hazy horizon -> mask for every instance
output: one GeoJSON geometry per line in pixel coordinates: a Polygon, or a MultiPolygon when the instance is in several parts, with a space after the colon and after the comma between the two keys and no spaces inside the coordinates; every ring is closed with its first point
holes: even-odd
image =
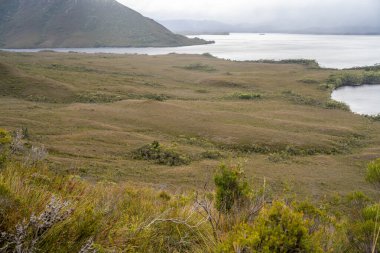
{"type": "Polygon", "coordinates": [[[181,20],[185,19],[196,20],[210,20],[222,22],[228,24],[250,24],[256,26],[271,26],[280,29],[301,29],[317,27],[321,28],[338,27],[380,27],[380,1],[376,0],[364,0],[360,1],[354,0],[311,0],[307,1],[297,0],[290,0],[285,2],[280,0],[267,0],[266,2],[254,0],[216,1],[217,0],[195,0],[187,2],[173,2],[169,0],[117,0],[121,3],[139,12],[148,17],[158,20],[181,20]]]}

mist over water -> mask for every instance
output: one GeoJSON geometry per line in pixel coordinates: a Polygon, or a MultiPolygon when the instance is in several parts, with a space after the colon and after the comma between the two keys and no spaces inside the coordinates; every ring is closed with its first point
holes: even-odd
{"type": "MultiPolygon", "coordinates": [[[[195,54],[210,53],[215,56],[226,59],[243,61],[248,60],[273,59],[273,60],[290,59],[316,59],[322,67],[335,68],[347,68],[361,66],[374,65],[380,63],[380,36],[329,35],[309,35],[287,34],[264,34],[266,35],[243,33],[235,33],[228,35],[207,35],[195,36],[203,39],[215,41],[215,44],[185,47],[169,48],[108,48],[52,49],[61,52],[66,52],[70,51],[90,53],[109,53],[124,54],[126,53],[156,55],[172,53],[189,54],[195,54]]],[[[14,50],[12,51],[37,52],[43,49],[31,49],[29,50],[14,50]]]]}

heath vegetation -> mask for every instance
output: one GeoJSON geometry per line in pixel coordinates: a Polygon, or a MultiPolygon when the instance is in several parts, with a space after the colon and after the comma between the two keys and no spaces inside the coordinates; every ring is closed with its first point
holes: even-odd
{"type": "Polygon", "coordinates": [[[245,62],[226,61],[209,56],[183,55],[167,55],[163,56],[88,54],[42,52],[33,54],[0,52],[0,251],[9,252],[160,252],[363,252],[379,252],[379,183],[380,125],[376,117],[365,117],[351,113],[346,105],[330,99],[331,90],[339,86],[377,82],[378,69],[335,70],[319,68],[316,62],[304,60],[245,62]]]}

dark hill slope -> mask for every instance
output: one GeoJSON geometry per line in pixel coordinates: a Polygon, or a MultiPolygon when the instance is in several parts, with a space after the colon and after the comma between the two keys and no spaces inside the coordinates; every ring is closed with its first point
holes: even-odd
{"type": "Polygon", "coordinates": [[[99,47],[103,46],[112,47],[148,47],[181,46],[207,43],[205,41],[197,39],[192,40],[180,35],[174,34],[164,27],[153,20],[149,19],[113,0],[0,0],[0,47],[7,48],[18,48],[87,47],[99,47]]]}

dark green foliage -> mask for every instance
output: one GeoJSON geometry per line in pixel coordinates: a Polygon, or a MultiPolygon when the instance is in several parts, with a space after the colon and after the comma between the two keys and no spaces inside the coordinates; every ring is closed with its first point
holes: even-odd
{"type": "Polygon", "coordinates": [[[306,84],[319,84],[319,81],[312,79],[303,79],[298,81],[306,84]]]}
{"type": "Polygon", "coordinates": [[[380,69],[380,64],[376,64],[372,66],[358,67],[350,68],[350,70],[358,70],[373,71],[379,71],[380,69]]]}
{"type": "Polygon", "coordinates": [[[161,191],[158,196],[159,196],[159,198],[163,200],[168,201],[172,198],[171,197],[167,192],[163,191],[161,191]]]}
{"type": "Polygon", "coordinates": [[[202,56],[203,56],[211,58],[215,58],[212,54],[208,53],[203,53],[202,56]]]}
{"type": "Polygon", "coordinates": [[[262,97],[262,95],[261,94],[253,93],[236,93],[235,92],[234,97],[236,97],[243,100],[250,100],[261,99],[262,97]]]}
{"type": "Polygon", "coordinates": [[[161,101],[161,102],[169,99],[170,97],[169,95],[161,94],[129,94],[127,95],[128,99],[139,99],[146,100],[144,99],[152,100],[161,101]]]}
{"type": "Polygon", "coordinates": [[[219,151],[215,150],[208,150],[206,151],[201,154],[202,158],[209,159],[215,159],[215,160],[223,157],[223,156],[219,151]]]}
{"type": "Polygon", "coordinates": [[[75,102],[82,103],[110,103],[120,101],[124,99],[120,96],[119,96],[108,94],[97,92],[95,93],[85,93],[81,94],[76,97],[75,102]]]}
{"type": "Polygon", "coordinates": [[[319,107],[327,109],[337,109],[346,111],[350,111],[350,110],[349,106],[342,102],[339,102],[331,99],[325,102],[321,101],[295,93],[293,91],[287,90],[289,91],[284,91],[282,92],[283,96],[292,102],[296,104],[302,105],[306,105],[319,107]]]}
{"type": "Polygon", "coordinates": [[[163,94],[147,94],[149,95],[145,95],[144,97],[151,100],[161,101],[165,101],[165,100],[169,99],[169,97],[163,94]]]}
{"type": "Polygon", "coordinates": [[[257,62],[262,63],[279,64],[297,64],[306,66],[310,68],[320,68],[320,67],[317,61],[313,60],[301,59],[287,59],[278,61],[272,60],[264,60],[254,61],[257,62]]]}
{"type": "Polygon", "coordinates": [[[0,168],[2,168],[8,159],[9,147],[10,142],[11,144],[12,138],[9,132],[5,130],[0,128],[0,168]]]}
{"type": "Polygon", "coordinates": [[[321,104],[321,102],[313,98],[303,96],[294,92],[290,90],[286,90],[288,91],[283,91],[282,93],[284,96],[286,98],[292,102],[296,104],[305,105],[316,106],[320,106],[321,104]]]}
{"type": "Polygon", "coordinates": [[[234,206],[239,206],[247,195],[249,190],[247,182],[244,179],[243,174],[240,168],[232,168],[225,165],[221,165],[218,170],[214,177],[214,181],[216,188],[216,199],[215,203],[217,210],[223,213],[229,213],[234,206]]]}
{"type": "Polygon", "coordinates": [[[333,100],[330,100],[326,102],[324,106],[325,106],[326,109],[337,109],[346,111],[350,111],[350,107],[346,104],[345,103],[333,100]]]}
{"type": "Polygon", "coordinates": [[[376,115],[364,115],[365,117],[373,121],[380,121],[380,114],[376,115]]]}
{"type": "Polygon", "coordinates": [[[155,141],[153,143],[144,146],[132,152],[132,159],[145,160],[154,161],[155,163],[163,165],[176,166],[182,165],[190,163],[190,159],[186,156],[181,154],[174,150],[163,146],[159,142],[155,141]]]}
{"type": "Polygon", "coordinates": [[[186,66],[180,67],[177,68],[182,68],[182,69],[195,71],[208,72],[213,72],[217,70],[213,67],[205,64],[198,63],[194,63],[186,66]]]}
{"type": "Polygon", "coordinates": [[[357,86],[365,84],[380,84],[380,71],[367,71],[359,72],[355,71],[357,72],[344,72],[339,74],[333,75],[327,80],[328,84],[333,84],[335,88],[338,88],[344,86],[357,86]]]}

